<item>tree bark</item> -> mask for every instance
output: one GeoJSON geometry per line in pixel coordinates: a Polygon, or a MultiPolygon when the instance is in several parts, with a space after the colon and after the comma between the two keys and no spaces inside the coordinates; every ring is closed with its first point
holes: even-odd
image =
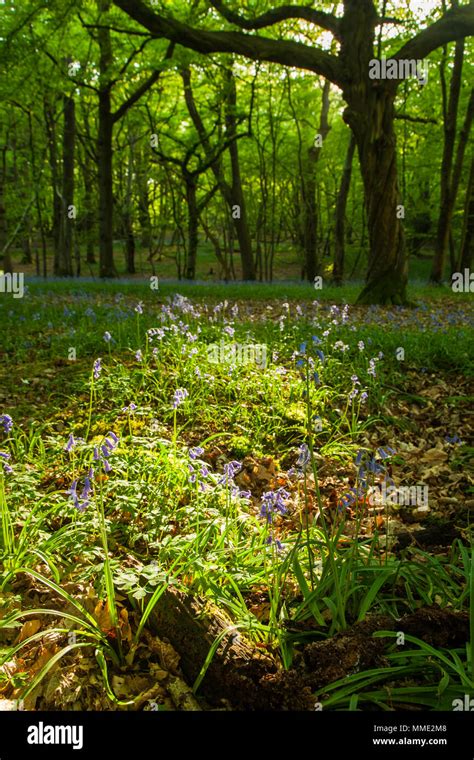
{"type": "Polygon", "coordinates": [[[226,130],[230,143],[229,148],[232,172],[232,184],[228,183],[225,178],[220,155],[216,155],[211,145],[202,120],[195,103],[191,82],[191,76],[189,67],[184,67],[181,72],[187,108],[200,139],[211,169],[216,179],[220,191],[229,209],[241,252],[242,278],[246,280],[255,280],[255,271],[250,234],[248,229],[246,207],[241,180],[239,156],[236,141],[236,122],[235,118],[236,98],[235,83],[231,69],[226,71],[229,89],[227,95],[226,130]],[[239,214],[233,215],[232,211],[234,206],[239,206],[239,214]]]}
{"type": "Polygon", "coordinates": [[[59,265],[59,241],[61,222],[61,200],[59,190],[59,177],[57,151],[57,143],[55,117],[54,111],[50,102],[45,97],[44,104],[44,114],[46,129],[49,159],[49,163],[51,174],[51,184],[53,207],[52,230],[53,242],[54,260],[53,271],[57,272],[59,265]]]}
{"type": "Polygon", "coordinates": [[[197,253],[198,243],[198,236],[199,216],[196,193],[196,182],[194,177],[189,176],[185,178],[186,186],[186,195],[188,219],[187,252],[185,270],[185,278],[191,280],[195,280],[196,270],[197,253]]]}
{"type": "Polygon", "coordinates": [[[58,265],[55,274],[59,276],[73,276],[73,240],[74,218],[69,214],[74,203],[74,165],[75,143],[75,105],[73,97],[64,96],[64,103],[63,163],[63,174],[61,198],[61,210],[58,261],[58,265]]]}
{"type": "Polygon", "coordinates": [[[463,272],[465,268],[470,269],[473,260],[474,246],[474,159],[471,159],[470,171],[465,203],[464,220],[463,231],[458,269],[458,271],[463,272]]]}
{"type": "Polygon", "coordinates": [[[440,187],[440,205],[437,230],[435,254],[429,281],[439,285],[443,281],[446,256],[449,240],[449,235],[454,204],[454,199],[452,195],[452,171],[456,133],[458,106],[461,87],[464,50],[464,39],[456,43],[453,69],[450,86],[449,101],[445,110],[443,155],[441,164],[440,187]]]}
{"type": "Polygon", "coordinates": [[[335,236],[335,253],[333,271],[333,280],[336,285],[342,285],[344,274],[345,244],[345,220],[347,200],[350,188],[353,159],[356,143],[353,133],[352,132],[350,139],[346,155],[341,182],[338,193],[336,205],[335,236]]]}

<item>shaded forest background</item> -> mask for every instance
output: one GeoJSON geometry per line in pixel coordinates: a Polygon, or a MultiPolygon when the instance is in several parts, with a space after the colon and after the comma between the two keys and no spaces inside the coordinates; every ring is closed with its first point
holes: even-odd
{"type": "Polygon", "coordinates": [[[351,115],[349,76],[335,65],[345,64],[344,45],[357,31],[361,66],[367,37],[367,54],[388,58],[416,38],[422,28],[467,11],[442,39],[455,38],[430,52],[427,84],[411,78],[399,82],[396,93],[389,82],[371,82],[363,71],[364,86],[384,93],[384,110],[393,101],[398,173],[386,217],[404,229],[411,276],[438,282],[472,264],[474,227],[474,158],[470,136],[474,107],[472,44],[468,36],[474,17],[473,5],[441,2],[318,3],[318,7],[285,5],[286,18],[267,3],[175,2],[161,3],[30,1],[0,4],[2,83],[0,111],[0,247],[4,270],[63,276],[81,275],[156,274],[163,278],[273,280],[323,277],[325,283],[364,278],[373,258],[383,260],[385,234],[388,266],[391,255],[387,234],[373,214],[387,205],[390,156],[390,130],[370,139],[377,146],[372,198],[359,160],[370,161],[351,115]],[[184,29],[225,29],[259,29],[258,38],[278,43],[284,38],[323,51],[308,68],[328,68],[328,78],[296,65],[266,61],[277,54],[264,51],[257,60],[226,52],[203,55],[190,49],[204,43],[185,39],[184,29]],[[151,20],[146,30],[115,6],[142,8],[146,18],[174,19],[181,26],[182,46],[172,24],[158,39],[151,20]],[[257,22],[273,12],[276,23],[257,22]]]}

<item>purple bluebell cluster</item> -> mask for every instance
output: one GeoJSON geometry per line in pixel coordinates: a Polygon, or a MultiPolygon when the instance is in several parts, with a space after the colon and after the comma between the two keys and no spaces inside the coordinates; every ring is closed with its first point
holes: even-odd
{"type": "Polygon", "coordinates": [[[106,473],[110,472],[112,468],[108,460],[110,455],[118,445],[119,439],[114,432],[109,431],[102,444],[99,446],[94,447],[94,451],[93,456],[94,460],[102,462],[104,469],[106,473]]]}
{"type": "Polygon", "coordinates": [[[13,421],[11,416],[7,414],[2,414],[4,415],[0,415],[0,425],[2,425],[4,432],[7,434],[12,430],[13,426],[13,421]]]}
{"type": "Polygon", "coordinates": [[[93,371],[94,377],[95,380],[99,379],[102,369],[101,363],[101,359],[100,357],[95,360],[93,367],[93,371]]]}
{"type": "Polygon", "coordinates": [[[85,479],[83,488],[79,497],[77,490],[78,480],[74,480],[70,488],[67,492],[70,497],[74,507],[80,512],[84,512],[89,505],[90,501],[90,496],[92,492],[92,485],[91,481],[94,475],[92,467],[88,475],[85,479]]]}
{"type": "Polygon", "coordinates": [[[0,452],[0,459],[4,461],[3,462],[4,472],[7,474],[11,474],[13,471],[12,467],[8,464],[8,460],[10,459],[10,455],[6,452],[0,452]]]}
{"type": "Polygon", "coordinates": [[[392,479],[387,477],[386,468],[382,462],[396,454],[395,450],[387,446],[384,448],[377,448],[377,453],[381,461],[376,459],[376,455],[364,449],[360,449],[355,458],[354,463],[358,469],[357,476],[358,486],[350,489],[338,503],[338,510],[341,511],[350,507],[357,500],[362,499],[365,495],[370,484],[368,481],[377,475],[384,475],[387,482],[393,483],[392,479]]]}
{"type": "Polygon", "coordinates": [[[173,408],[176,409],[182,404],[189,395],[189,393],[186,389],[180,388],[175,391],[173,401],[173,408]]]}
{"type": "Polygon", "coordinates": [[[270,525],[273,521],[273,517],[275,513],[285,514],[288,511],[285,502],[289,499],[290,495],[287,491],[280,487],[277,491],[270,491],[263,493],[261,500],[260,517],[265,518],[270,525]]]}

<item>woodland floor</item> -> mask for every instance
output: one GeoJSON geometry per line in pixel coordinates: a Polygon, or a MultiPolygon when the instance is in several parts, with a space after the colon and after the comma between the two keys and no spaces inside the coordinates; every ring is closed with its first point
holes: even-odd
{"type": "Polygon", "coordinates": [[[52,710],[416,709],[451,709],[454,700],[474,691],[474,561],[471,524],[474,512],[473,441],[474,360],[472,299],[421,297],[417,309],[363,309],[336,303],[337,292],[318,301],[274,298],[214,300],[210,287],[197,299],[153,293],[138,285],[131,288],[32,287],[23,300],[1,300],[0,413],[12,416],[13,428],[0,427],[0,451],[9,456],[0,491],[3,541],[0,557],[0,709],[52,710]],[[208,363],[207,345],[221,342],[266,345],[268,365],[208,363]],[[388,504],[367,494],[385,483],[400,487],[428,486],[426,502],[388,504]],[[104,528],[109,562],[104,562],[104,528]],[[229,675],[229,692],[220,684],[229,675]]]}

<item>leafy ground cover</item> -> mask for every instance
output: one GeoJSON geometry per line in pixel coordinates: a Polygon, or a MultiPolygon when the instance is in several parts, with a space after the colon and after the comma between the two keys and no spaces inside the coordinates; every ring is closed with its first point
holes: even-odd
{"type": "Polygon", "coordinates": [[[254,706],[248,694],[255,685],[263,696],[261,706],[312,709],[397,709],[404,706],[452,709],[453,702],[474,691],[474,557],[471,547],[471,519],[474,502],[472,469],[473,327],[471,299],[419,288],[411,294],[417,305],[410,309],[356,308],[348,304],[356,290],[351,287],[318,293],[306,286],[162,286],[156,292],[139,283],[106,286],[34,283],[23,300],[1,300],[0,445],[1,570],[0,583],[0,699],[12,705],[22,700],[27,709],[231,709],[254,706]],[[167,599],[201,604],[211,622],[203,648],[166,624],[167,599]],[[238,665],[239,646],[262,668],[233,698],[213,687],[212,672],[220,661],[231,674],[238,665]],[[232,359],[232,346],[247,346],[247,357],[232,359]]]}

